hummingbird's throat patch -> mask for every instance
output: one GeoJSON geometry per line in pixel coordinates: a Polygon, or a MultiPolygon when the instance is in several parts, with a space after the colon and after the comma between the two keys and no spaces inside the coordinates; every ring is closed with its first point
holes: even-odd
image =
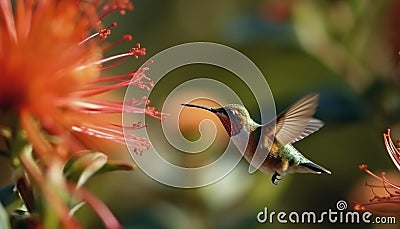
{"type": "Polygon", "coordinates": [[[227,132],[229,136],[233,136],[238,134],[240,131],[242,127],[243,126],[239,123],[237,122],[231,122],[231,121],[228,117],[220,115],[218,115],[219,118],[224,127],[227,132]]]}

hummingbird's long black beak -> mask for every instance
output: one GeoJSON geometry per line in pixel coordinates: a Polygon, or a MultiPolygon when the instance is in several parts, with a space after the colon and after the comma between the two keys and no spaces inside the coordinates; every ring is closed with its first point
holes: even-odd
{"type": "Polygon", "coordinates": [[[183,106],[198,108],[206,110],[211,112],[216,113],[216,109],[212,108],[199,105],[191,104],[180,104],[183,106]]]}

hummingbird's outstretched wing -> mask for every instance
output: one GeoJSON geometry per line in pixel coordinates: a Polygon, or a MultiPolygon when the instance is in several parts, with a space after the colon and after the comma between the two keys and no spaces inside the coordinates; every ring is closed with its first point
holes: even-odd
{"type": "Polygon", "coordinates": [[[323,126],[323,122],[317,119],[312,118],[316,110],[318,103],[318,94],[311,94],[301,99],[296,102],[285,111],[277,117],[275,127],[275,138],[283,145],[289,144],[297,141],[302,139],[307,136],[316,131],[323,126]]]}
{"type": "Polygon", "coordinates": [[[269,122],[257,128],[253,133],[259,141],[259,143],[254,155],[250,163],[253,168],[249,168],[249,172],[252,173],[261,166],[266,158],[267,158],[272,146],[273,146],[274,138],[282,145],[289,144],[300,140],[316,131],[323,126],[323,122],[317,119],[312,118],[316,110],[318,102],[318,94],[311,94],[297,101],[285,111],[276,118],[269,122]]]}
{"type": "Polygon", "coordinates": [[[324,124],[321,120],[313,118],[311,119],[310,119],[301,135],[299,136],[290,143],[292,143],[296,142],[304,138],[313,133],[321,128],[324,124]]]}

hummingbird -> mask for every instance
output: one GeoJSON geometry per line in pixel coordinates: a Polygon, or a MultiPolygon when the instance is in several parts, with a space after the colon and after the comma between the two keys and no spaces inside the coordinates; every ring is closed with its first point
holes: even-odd
{"type": "Polygon", "coordinates": [[[317,107],[319,94],[311,94],[300,99],[275,118],[264,124],[259,124],[253,120],[245,107],[238,104],[230,104],[215,108],[192,104],[180,104],[183,106],[197,108],[206,110],[216,114],[235,145],[243,155],[247,161],[251,164],[256,152],[267,154],[264,158],[259,168],[263,173],[272,174],[271,180],[273,184],[277,185],[284,175],[291,173],[309,173],[320,174],[324,173],[331,174],[330,171],[315,163],[308,159],[297,150],[292,144],[304,138],[318,130],[323,126],[323,122],[313,117],[317,107]]]}

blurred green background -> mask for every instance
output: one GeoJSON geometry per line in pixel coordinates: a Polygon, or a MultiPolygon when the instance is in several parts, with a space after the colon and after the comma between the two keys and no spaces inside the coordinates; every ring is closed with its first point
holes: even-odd
{"type": "MultiPolygon", "coordinates": [[[[256,219],[257,213],[267,207],[271,211],[314,211],[318,212],[335,209],[337,200],[347,200],[350,210],[353,206],[349,200],[368,201],[373,195],[363,183],[369,179],[357,166],[365,162],[374,172],[386,171],[393,180],[399,176],[386,152],[382,137],[387,128],[391,127],[393,140],[400,138],[400,99],[398,63],[398,52],[400,48],[400,2],[395,0],[256,0],[252,1],[222,0],[217,1],[207,0],[199,1],[177,0],[164,1],[148,0],[134,0],[135,10],[124,16],[114,15],[106,20],[118,22],[118,27],[113,30],[112,39],[116,39],[124,33],[132,33],[136,42],[140,42],[147,50],[147,56],[131,62],[118,70],[124,72],[138,67],[153,55],[167,48],[187,42],[206,41],[224,44],[240,51],[252,60],[265,75],[274,96],[279,112],[308,92],[320,92],[320,104],[316,116],[325,122],[325,126],[318,132],[295,144],[298,149],[309,158],[332,171],[332,175],[309,175],[297,174],[285,176],[278,186],[271,184],[269,175],[258,172],[252,175],[247,173],[248,163],[243,160],[236,169],[221,181],[206,187],[193,189],[180,189],[168,187],[153,180],[140,171],[113,173],[94,178],[89,185],[90,189],[104,200],[126,228],[147,228],[162,229],[191,228],[195,229],[212,228],[398,228],[398,225],[332,224],[328,223],[311,225],[301,224],[259,224],[256,219]]],[[[203,66],[188,66],[172,72],[154,88],[151,99],[152,105],[160,110],[164,99],[173,88],[186,80],[206,76],[219,80],[242,92],[241,96],[254,119],[258,119],[257,106],[247,93],[227,71],[203,66]]],[[[103,226],[87,207],[77,213],[88,227],[95,228],[103,226]]],[[[223,151],[226,141],[221,139],[222,144],[215,144],[199,160],[212,161],[223,151]]],[[[190,157],[172,149],[169,145],[165,144],[165,157],[186,162],[179,157],[190,157]]],[[[198,138],[197,122],[181,131],[190,139],[198,138]]],[[[109,153],[110,157],[132,161],[128,152],[121,147],[114,153],[109,153]]],[[[161,124],[149,119],[150,127],[156,134],[161,124]]],[[[153,144],[162,147],[164,141],[162,136],[154,136],[153,144]]]]}

